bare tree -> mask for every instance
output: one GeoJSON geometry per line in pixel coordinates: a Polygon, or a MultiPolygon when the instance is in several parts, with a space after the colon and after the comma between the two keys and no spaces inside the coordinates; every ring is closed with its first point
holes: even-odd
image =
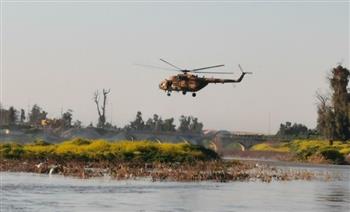
{"type": "Polygon", "coordinates": [[[98,115],[99,117],[97,127],[102,127],[102,129],[105,125],[106,119],[105,112],[106,108],[107,96],[110,92],[110,89],[106,90],[107,89],[103,89],[102,93],[103,95],[103,102],[101,106],[100,105],[100,94],[98,90],[94,93],[94,97],[93,99],[96,104],[97,108],[98,115]]]}
{"type": "Polygon", "coordinates": [[[329,103],[330,99],[329,94],[325,94],[320,91],[319,89],[316,93],[316,97],[318,101],[318,106],[317,104],[318,109],[324,110],[327,107],[329,107],[329,103]]]}
{"type": "Polygon", "coordinates": [[[330,102],[330,98],[328,94],[323,94],[319,91],[317,91],[316,95],[317,101],[318,99],[317,111],[318,115],[317,122],[317,128],[318,132],[324,136],[325,138],[329,140],[329,144],[333,146],[333,140],[335,137],[335,131],[334,114],[333,109],[330,102]]]}

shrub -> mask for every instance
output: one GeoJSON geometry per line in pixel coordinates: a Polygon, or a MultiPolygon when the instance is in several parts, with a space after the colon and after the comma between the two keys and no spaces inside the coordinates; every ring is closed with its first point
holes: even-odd
{"type": "Polygon", "coordinates": [[[31,144],[24,145],[14,144],[1,144],[0,147],[1,156],[7,158],[43,158],[66,159],[97,160],[113,160],[151,162],[155,161],[164,162],[177,162],[200,160],[210,160],[219,158],[217,154],[213,151],[200,146],[185,144],[174,144],[166,143],[162,144],[146,141],[132,142],[128,141],[118,142],[108,142],[104,140],[94,140],[92,141],[79,138],[67,141],[58,144],[49,144],[42,141],[31,144]]]}
{"type": "Polygon", "coordinates": [[[309,147],[311,148],[306,148],[300,149],[295,152],[298,158],[298,159],[303,160],[307,160],[308,158],[316,153],[317,153],[317,147],[309,147]]]}
{"type": "Polygon", "coordinates": [[[345,162],[345,158],[343,154],[341,154],[338,150],[330,149],[325,149],[327,150],[322,150],[320,153],[324,158],[333,162],[336,164],[343,164],[345,162]]]}
{"type": "Polygon", "coordinates": [[[69,141],[67,141],[75,145],[86,145],[91,144],[91,141],[86,139],[80,138],[74,138],[73,140],[69,141]]]}
{"type": "Polygon", "coordinates": [[[34,145],[38,145],[45,146],[51,144],[47,142],[46,142],[42,139],[38,139],[33,142],[34,145]]]}
{"type": "Polygon", "coordinates": [[[339,151],[341,153],[346,156],[346,155],[350,154],[350,147],[346,148],[344,148],[339,151]]]}
{"type": "Polygon", "coordinates": [[[54,150],[54,145],[47,144],[45,145],[40,145],[34,144],[32,145],[28,144],[30,145],[23,145],[24,157],[31,158],[45,158],[51,154],[54,150]]]}
{"type": "Polygon", "coordinates": [[[13,143],[9,143],[7,144],[1,144],[0,147],[0,153],[1,158],[20,158],[22,157],[24,152],[23,147],[22,145],[13,143]]]}
{"type": "Polygon", "coordinates": [[[290,152],[290,148],[286,145],[288,144],[280,143],[276,144],[266,143],[260,143],[262,144],[253,145],[255,146],[251,147],[251,150],[256,151],[264,151],[281,152],[290,152]]]}
{"type": "Polygon", "coordinates": [[[288,152],[294,153],[297,159],[303,161],[313,161],[314,158],[323,158],[333,163],[338,163],[336,164],[344,163],[344,157],[350,153],[350,142],[345,143],[338,141],[334,141],[332,146],[328,143],[330,142],[326,140],[310,140],[304,139],[306,140],[295,140],[284,144],[282,143],[265,143],[254,145],[250,150],[261,151],[288,152]]]}

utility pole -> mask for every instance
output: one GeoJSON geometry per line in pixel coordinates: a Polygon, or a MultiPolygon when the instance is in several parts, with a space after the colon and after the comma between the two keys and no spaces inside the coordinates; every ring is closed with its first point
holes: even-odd
{"type": "Polygon", "coordinates": [[[113,106],[112,102],[110,103],[111,107],[110,105],[111,111],[111,124],[113,127],[113,106]]]}
{"type": "Polygon", "coordinates": [[[29,113],[30,115],[30,101],[28,98],[27,111],[27,120],[28,124],[30,120],[29,113]]]}
{"type": "Polygon", "coordinates": [[[268,115],[268,135],[271,135],[271,112],[269,112],[268,115]]]}

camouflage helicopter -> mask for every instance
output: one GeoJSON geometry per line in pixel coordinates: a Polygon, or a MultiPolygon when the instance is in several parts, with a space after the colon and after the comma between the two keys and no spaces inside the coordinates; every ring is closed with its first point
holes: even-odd
{"type": "MultiPolygon", "coordinates": [[[[200,73],[211,74],[233,74],[233,72],[204,72],[201,70],[216,68],[224,66],[225,65],[217,65],[200,68],[193,69],[189,69],[191,70],[179,68],[178,66],[174,65],[163,59],[159,59],[163,62],[171,66],[173,69],[166,69],[167,70],[182,72],[182,73],[170,77],[164,80],[159,84],[159,88],[167,93],[167,96],[170,96],[172,91],[181,92],[184,96],[188,92],[192,92],[192,96],[194,97],[196,96],[196,92],[207,86],[210,83],[237,83],[241,82],[246,74],[253,74],[250,72],[244,72],[241,66],[239,65],[241,71],[241,75],[237,80],[231,79],[209,78],[204,77],[200,77],[194,74],[200,73]]],[[[143,65],[139,64],[138,65],[155,68],[165,69],[165,68],[161,68],[156,66],[143,65]]]]}

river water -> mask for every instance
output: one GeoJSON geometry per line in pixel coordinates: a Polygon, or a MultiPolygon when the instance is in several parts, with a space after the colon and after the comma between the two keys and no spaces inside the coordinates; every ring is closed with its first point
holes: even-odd
{"type": "Polygon", "coordinates": [[[199,182],[184,183],[180,182],[152,182],[148,180],[126,181],[118,181],[107,178],[79,179],[69,177],[24,173],[17,173],[1,172],[1,211],[294,211],[323,211],[327,212],[350,211],[350,166],[289,166],[283,165],[283,168],[300,169],[307,169],[317,172],[326,172],[335,176],[337,180],[325,181],[320,180],[304,181],[283,181],[267,183],[257,182],[233,182],[229,183],[199,182]]]}

